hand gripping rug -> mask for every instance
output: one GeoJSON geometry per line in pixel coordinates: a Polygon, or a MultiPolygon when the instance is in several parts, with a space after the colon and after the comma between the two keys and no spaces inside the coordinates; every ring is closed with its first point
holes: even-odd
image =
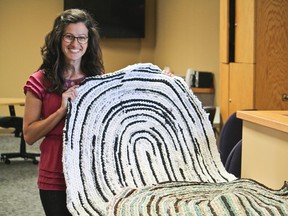
{"type": "Polygon", "coordinates": [[[220,159],[212,127],[207,114],[204,110],[201,103],[181,78],[176,76],[170,77],[166,75],[156,66],[152,64],[134,64],[113,73],[87,78],[78,89],[78,95],[76,100],[70,103],[64,130],[63,166],[67,185],[67,204],[70,211],[73,215],[127,215],[135,216],[139,215],[288,215],[288,188],[285,184],[280,190],[272,190],[255,181],[247,179],[239,179],[225,171],[220,159]]]}

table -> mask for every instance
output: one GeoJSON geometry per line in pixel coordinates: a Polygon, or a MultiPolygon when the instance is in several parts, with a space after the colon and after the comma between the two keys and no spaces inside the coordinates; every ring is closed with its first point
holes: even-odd
{"type": "Polygon", "coordinates": [[[287,167],[288,161],[288,111],[237,111],[237,117],[243,120],[242,150],[241,178],[250,178],[260,182],[273,189],[279,189],[284,185],[284,181],[288,181],[288,171],[287,167]]]}
{"type": "Polygon", "coordinates": [[[25,104],[25,98],[0,98],[0,105],[7,105],[9,107],[9,111],[11,116],[16,116],[15,109],[15,107],[13,106],[17,105],[24,106],[25,104]]]}

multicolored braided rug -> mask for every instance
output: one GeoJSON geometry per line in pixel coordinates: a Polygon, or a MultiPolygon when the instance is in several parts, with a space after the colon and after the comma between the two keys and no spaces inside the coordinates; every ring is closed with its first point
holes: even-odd
{"type": "Polygon", "coordinates": [[[133,216],[142,215],[288,215],[288,186],[284,185],[280,190],[272,190],[252,180],[246,179],[239,179],[225,171],[220,159],[213,130],[208,117],[200,102],[187,86],[183,79],[176,76],[170,77],[164,74],[159,67],[152,64],[134,64],[113,73],[87,78],[78,89],[77,99],[70,104],[65,125],[64,134],[63,167],[67,185],[67,204],[70,211],[73,215],[129,215],[133,216]]]}

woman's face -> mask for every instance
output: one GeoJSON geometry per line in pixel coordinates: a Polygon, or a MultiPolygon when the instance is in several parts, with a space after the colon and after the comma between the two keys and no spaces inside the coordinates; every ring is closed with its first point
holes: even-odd
{"type": "Polygon", "coordinates": [[[80,62],[82,57],[85,53],[87,49],[88,45],[88,30],[84,23],[81,22],[73,24],[69,24],[66,28],[62,37],[62,51],[64,55],[66,63],[69,63],[80,62]]]}

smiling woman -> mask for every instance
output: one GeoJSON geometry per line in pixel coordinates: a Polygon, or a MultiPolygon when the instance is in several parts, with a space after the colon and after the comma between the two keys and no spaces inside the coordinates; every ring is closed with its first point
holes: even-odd
{"type": "Polygon", "coordinates": [[[68,68],[74,70],[78,70],[80,72],[77,74],[71,73],[70,74],[68,70],[68,76],[71,75],[76,75],[78,79],[79,76],[83,76],[80,67],[81,59],[82,57],[85,53],[88,46],[87,41],[88,43],[88,30],[84,23],[76,23],[74,24],[70,24],[67,26],[62,38],[63,38],[61,45],[62,47],[62,52],[63,52],[66,64],[70,66],[72,66],[68,68]]]}
{"type": "Polygon", "coordinates": [[[99,35],[97,29],[96,23],[89,14],[85,11],[77,9],[73,9],[62,12],[55,20],[53,28],[47,35],[45,39],[45,43],[41,50],[43,61],[38,71],[32,74],[29,78],[24,88],[26,99],[23,127],[24,137],[26,142],[31,145],[40,139],[44,138],[40,146],[41,153],[39,167],[38,186],[43,207],[46,215],[70,215],[66,207],[66,186],[63,173],[62,160],[62,144],[63,130],[68,101],[76,98],[77,94],[76,90],[80,83],[87,77],[103,74],[104,70],[101,50],[99,44],[99,35]]]}

